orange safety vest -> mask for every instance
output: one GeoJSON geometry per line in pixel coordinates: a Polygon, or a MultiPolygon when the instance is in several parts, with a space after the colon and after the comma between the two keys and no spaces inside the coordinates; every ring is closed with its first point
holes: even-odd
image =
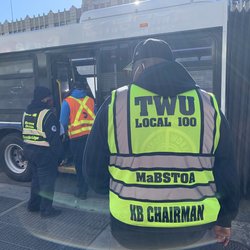
{"type": "Polygon", "coordinates": [[[65,100],[68,104],[70,109],[70,113],[68,129],[68,134],[70,139],[76,138],[90,133],[95,118],[94,109],[94,100],[91,98],[87,96],[83,98],[77,99],[71,96],[70,96],[65,99],[65,100]]]}

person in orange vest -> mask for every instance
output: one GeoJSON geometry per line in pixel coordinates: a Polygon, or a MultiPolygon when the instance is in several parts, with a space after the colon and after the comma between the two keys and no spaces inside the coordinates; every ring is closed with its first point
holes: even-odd
{"type": "Polygon", "coordinates": [[[85,91],[87,84],[86,77],[80,80],[82,81],[77,81],[74,83],[74,87],[70,95],[64,99],[62,104],[60,117],[60,121],[69,137],[70,141],[70,147],[73,155],[73,159],[75,166],[76,170],[77,182],[77,188],[75,194],[76,198],[85,199],[87,198],[88,187],[86,183],[83,175],[82,166],[82,160],[86,142],[94,121],[95,116],[94,111],[94,99],[88,96],[85,91]]]}

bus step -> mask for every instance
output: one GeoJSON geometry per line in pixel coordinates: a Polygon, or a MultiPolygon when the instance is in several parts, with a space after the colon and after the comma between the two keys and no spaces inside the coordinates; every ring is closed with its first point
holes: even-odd
{"type": "Polygon", "coordinates": [[[69,165],[71,166],[66,165],[68,166],[61,165],[59,167],[58,165],[58,170],[60,173],[75,174],[76,174],[76,171],[74,165],[69,165]]]}

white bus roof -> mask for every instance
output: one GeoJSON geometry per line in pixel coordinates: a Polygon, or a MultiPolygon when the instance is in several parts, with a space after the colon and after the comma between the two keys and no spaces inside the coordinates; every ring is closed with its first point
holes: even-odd
{"type": "Polygon", "coordinates": [[[82,44],[126,38],[145,36],[181,31],[192,30],[215,27],[226,27],[227,19],[227,0],[150,0],[142,2],[116,6],[106,8],[93,10],[83,13],[79,23],[65,26],[49,28],[42,30],[33,31],[8,35],[0,36],[0,53],[5,53],[18,51],[22,51],[71,45],[82,44]]]}
{"type": "Polygon", "coordinates": [[[192,4],[190,3],[212,2],[218,2],[218,0],[185,0],[146,0],[144,1],[138,1],[133,3],[121,5],[116,5],[111,7],[105,8],[101,8],[92,10],[82,13],[80,20],[80,22],[83,22],[87,20],[109,17],[117,18],[115,17],[117,16],[124,15],[139,12],[149,11],[151,10],[155,11],[162,8],[180,7],[183,5],[192,4]]]}

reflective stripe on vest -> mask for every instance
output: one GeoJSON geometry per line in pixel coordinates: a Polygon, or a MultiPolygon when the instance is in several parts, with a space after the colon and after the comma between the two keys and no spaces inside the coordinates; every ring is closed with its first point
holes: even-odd
{"type": "Polygon", "coordinates": [[[153,187],[155,186],[159,187],[159,186],[172,188],[173,187],[182,187],[186,186],[189,187],[193,187],[199,185],[207,185],[214,182],[214,178],[213,174],[211,170],[207,170],[199,171],[195,170],[191,171],[189,168],[187,171],[183,170],[169,170],[168,168],[164,169],[162,166],[161,170],[153,168],[144,170],[143,168],[137,169],[134,172],[133,169],[120,169],[115,166],[109,166],[109,172],[111,176],[114,180],[122,182],[124,185],[143,186],[149,186],[153,187]]]}
{"type": "Polygon", "coordinates": [[[132,199],[137,201],[166,202],[164,203],[179,201],[177,202],[188,201],[196,201],[203,200],[204,197],[209,198],[214,197],[214,193],[216,190],[215,184],[211,183],[210,185],[204,186],[198,186],[192,189],[184,187],[185,188],[174,188],[164,187],[160,188],[154,187],[130,186],[125,186],[124,184],[116,182],[117,181],[112,180],[110,184],[110,190],[115,193],[121,197],[125,199],[132,199]]]}
{"type": "Polygon", "coordinates": [[[43,130],[43,121],[46,114],[48,113],[49,109],[45,109],[38,113],[34,113],[30,114],[25,112],[23,116],[23,132],[22,130],[23,138],[24,142],[30,144],[41,146],[49,147],[50,146],[48,141],[47,140],[45,132],[43,130]]]}
{"type": "Polygon", "coordinates": [[[134,169],[137,169],[143,166],[143,169],[150,169],[153,165],[155,169],[156,168],[162,168],[162,166],[169,168],[175,167],[175,169],[181,169],[185,166],[190,169],[200,169],[200,168],[209,170],[213,168],[214,162],[214,156],[199,156],[177,155],[142,155],[138,157],[131,156],[127,155],[127,156],[114,155],[110,157],[110,165],[116,165],[120,168],[130,167],[134,169]]]}
{"type": "Polygon", "coordinates": [[[87,97],[87,96],[82,99],[77,99],[71,96],[70,96],[65,99],[68,103],[70,108],[70,122],[68,128],[68,132],[70,139],[82,136],[90,133],[92,126],[94,122],[95,115],[93,111],[94,111],[94,108],[93,103],[90,103],[91,98],[87,97]],[[85,112],[86,117],[84,117],[83,113],[85,112]],[[88,105],[92,105],[89,108],[88,105]]]}
{"type": "Polygon", "coordinates": [[[112,92],[111,102],[109,106],[108,142],[111,153],[109,171],[111,176],[110,185],[110,210],[112,215],[121,222],[132,225],[151,227],[182,227],[206,224],[216,221],[220,206],[215,194],[216,190],[212,168],[214,164],[214,153],[219,143],[220,115],[218,105],[213,95],[201,90],[192,90],[181,94],[174,98],[164,98],[132,84],[131,87],[126,86],[112,92]],[[194,214],[198,212],[199,216],[194,214]]]}
{"type": "Polygon", "coordinates": [[[193,201],[171,202],[161,203],[163,202],[149,202],[151,201],[144,202],[129,200],[123,198],[111,191],[109,196],[111,201],[110,205],[110,209],[112,216],[125,223],[136,226],[148,227],[167,228],[174,228],[183,227],[198,226],[202,224],[212,222],[217,220],[217,214],[213,212],[215,210],[219,208],[218,200],[215,198],[206,198],[200,201],[193,201]]]}

